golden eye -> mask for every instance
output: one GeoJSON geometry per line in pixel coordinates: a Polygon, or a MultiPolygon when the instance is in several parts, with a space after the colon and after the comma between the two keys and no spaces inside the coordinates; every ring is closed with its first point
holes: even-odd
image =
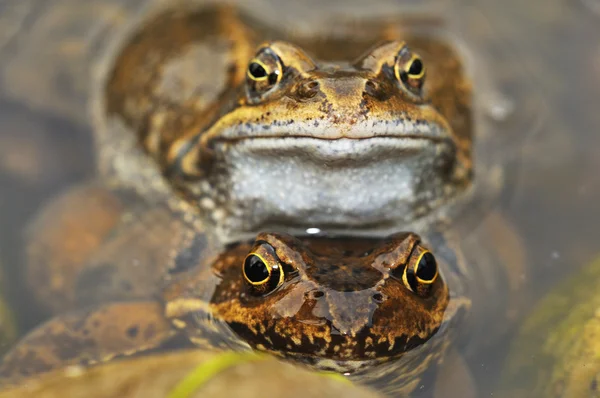
{"type": "Polygon", "coordinates": [[[406,89],[415,94],[420,95],[421,89],[424,83],[425,77],[425,67],[421,58],[416,54],[411,52],[405,45],[398,53],[394,69],[396,77],[406,89]]]}
{"type": "Polygon", "coordinates": [[[251,98],[259,97],[263,94],[269,91],[277,85],[281,79],[283,74],[283,65],[279,57],[269,48],[262,48],[249,63],[247,71],[247,78],[248,92],[251,98]]]}
{"type": "Polygon", "coordinates": [[[430,294],[431,287],[438,277],[438,268],[436,260],[433,254],[420,246],[417,246],[411,255],[409,262],[405,268],[402,280],[409,289],[421,296],[426,296],[430,294]]]}
{"type": "Polygon", "coordinates": [[[274,248],[270,245],[266,243],[262,243],[253,249],[244,260],[242,270],[244,279],[251,292],[256,295],[260,295],[268,293],[274,290],[284,282],[284,273],[279,260],[276,255],[274,248]]]}
{"type": "Polygon", "coordinates": [[[253,60],[255,61],[251,62],[248,68],[248,75],[252,80],[257,81],[262,81],[267,79],[269,75],[268,74],[264,65],[258,60],[253,60]]]}
{"type": "Polygon", "coordinates": [[[267,266],[265,262],[261,257],[257,255],[251,254],[245,259],[243,273],[244,271],[244,276],[249,283],[253,285],[261,285],[267,282],[271,276],[272,272],[271,268],[267,266]]]}

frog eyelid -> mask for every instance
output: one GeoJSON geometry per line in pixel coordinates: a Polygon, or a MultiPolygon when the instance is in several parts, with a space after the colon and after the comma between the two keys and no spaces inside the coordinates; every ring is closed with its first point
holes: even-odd
{"type": "MultiPolygon", "coordinates": [[[[257,246],[257,250],[259,246],[266,246],[270,248],[271,251],[272,249],[272,254],[274,258],[277,262],[277,264],[282,271],[283,271],[283,266],[288,264],[282,261],[277,253],[277,249],[271,244],[267,241],[263,240],[258,240],[255,242],[255,246],[257,246]]],[[[294,267],[289,266],[293,269],[294,267]]]]}
{"type": "Polygon", "coordinates": [[[398,253],[394,254],[395,259],[401,255],[403,259],[402,261],[394,259],[391,261],[385,261],[383,267],[389,272],[395,273],[397,276],[401,272],[403,272],[409,264],[413,255],[415,249],[419,246],[420,242],[420,238],[415,236],[412,238],[410,238],[411,242],[409,247],[400,249],[399,247],[395,250],[401,250],[402,253],[398,253]]]}

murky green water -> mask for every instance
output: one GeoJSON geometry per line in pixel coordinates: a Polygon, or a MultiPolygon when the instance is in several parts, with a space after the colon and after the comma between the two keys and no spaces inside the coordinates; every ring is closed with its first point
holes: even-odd
{"type": "MultiPolygon", "coordinates": [[[[526,251],[527,273],[516,277],[524,294],[518,305],[521,319],[545,293],[600,255],[598,226],[600,221],[600,159],[597,155],[600,141],[600,3],[594,0],[480,1],[465,0],[441,5],[431,1],[434,11],[446,15],[474,67],[475,83],[486,87],[478,99],[482,114],[494,127],[492,134],[508,134],[500,140],[505,154],[484,146],[475,156],[511,157],[507,165],[510,177],[498,208],[515,225],[526,251]]],[[[95,49],[104,47],[110,30],[127,22],[118,7],[106,6],[106,12],[91,14],[84,6],[77,8],[78,19],[65,19],[64,32],[56,33],[56,39],[47,36],[44,24],[26,5],[18,5],[16,0],[0,0],[0,202],[0,262],[6,265],[7,286],[4,292],[17,314],[19,328],[24,332],[37,323],[42,315],[34,311],[21,281],[23,227],[45,201],[68,186],[94,176],[94,162],[89,117],[80,105],[88,93],[87,78],[90,66],[94,64],[95,49]],[[88,38],[94,44],[88,48],[75,40],[53,46],[65,31],[88,38]],[[65,65],[48,74],[39,73],[40,68],[54,68],[58,54],[65,65]],[[43,41],[51,44],[36,48],[43,41]],[[68,95],[55,96],[56,90],[68,95]]],[[[510,334],[467,356],[466,360],[478,388],[477,396],[497,396],[504,387],[496,385],[511,338],[510,334]]],[[[318,7],[299,2],[279,5],[287,17],[281,24],[311,18],[317,13],[357,9],[374,14],[395,8],[394,3],[382,1],[365,8],[361,2],[340,2],[318,7]]],[[[66,0],[41,1],[51,17],[58,3],[78,3],[66,0]]],[[[486,323],[504,325],[504,319],[491,311],[486,315],[486,323]]],[[[256,1],[249,8],[260,11],[263,6],[267,20],[273,13],[265,3],[256,1]]],[[[477,236],[465,236],[471,245],[477,245],[477,236]]],[[[489,300],[491,310],[496,298],[491,295],[480,300],[489,300]]],[[[305,29],[307,24],[299,23],[297,29],[305,29]]]]}

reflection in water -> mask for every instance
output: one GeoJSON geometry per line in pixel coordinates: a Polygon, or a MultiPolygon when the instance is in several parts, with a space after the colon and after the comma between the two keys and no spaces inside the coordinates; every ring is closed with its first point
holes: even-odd
{"type": "Polygon", "coordinates": [[[5,269],[6,279],[10,281],[6,287],[9,295],[14,297],[13,303],[19,303],[19,308],[29,308],[33,309],[19,314],[20,331],[25,331],[40,321],[40,315],[30,301],[31,294],[23,294],[23,287],[13,282],[22,279],[22,263],[24,227],[35,215],[42,204],[74,182],[90,177],[92,173],[94,156],[91,152],[91,138],[80,125],[75,125],[55,116],[32,111],[26,107],[5,101],[0,101],[0,182],[0,251],[5,269]]]}

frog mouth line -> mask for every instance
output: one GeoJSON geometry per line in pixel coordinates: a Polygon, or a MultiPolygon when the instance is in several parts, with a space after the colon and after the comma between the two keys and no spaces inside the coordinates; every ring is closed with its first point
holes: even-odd
{"type": "Polygon", "coordinates": [[[439,328],[435,328],[424,337],[400,335],[395,338],[393,344],[386,342],[377,343],[378,337],[370,334],[369,329],[364,329],[359,332],[351,339],[346,336],[335,334],[330,334],[328,340],[316,337],[312,340],[303,340],[303,345],[298,346],[293,343],[293,339],[279,335],[272,330],[267,328],[264,333],[257,335],[246,325],[237,322],[233,322],[228,324],[235,333],[252,346],[274,353],[278,353],[283,356],[294,358],[299,361],[313,365],[324,360],[341,363],[348,361],[367,361],[377,358],[381,360],[390,360],[398,358],[423,345],[438,332],[439,328]],[[288,339],[287,343],[295,349],[280,350],[272,346],[272,341],[280,341],[288,339]],[[376,344],[366,343],[370,339],[376,344]]]}
{"type": "Polygon", "coordinates": [[[231,143],[270,139],[308,139],[333,142],[344,140],[351,140],[357,142],[368,142],[374,139],[402,140],[406,142],[413,141],[430,141],[436,143],[452,142],[452,133],[448,127],[437,123],[428,123],[399,119],[382,122],[360,122],[353,125],[347,125],[342,127],[334,125],[330,122],[298,122],[290,121],[276,125],[247,123],[242,125],[227,128],[218,133],[210,132],[200,139],[209,147],[222,142],[231,143]]]}
{"type": "Polygon", "coordinates": [[[418,161],[424,157],[433,157],[439,160],[452,158],[456,147],[451,140],[440,137],[409,137],[385,136],[357,139],[342,138],[334,139],[324,139],[307,136],[265,137],[257,137],[213,141],[210,150],[214,153],[227,154],[232,161],[240,156],[246,157],[246,161],[254,156],[263,158],[276,152],[280,156],[289,157],[295,161],[302,159],[311,163],[318,162],[326,162],[331,167],[363,167],[384,161],[400,163],[418,161]]]}
{"type": "Polygon", "coordinates": [[[451,139],[442,137],[420,136],[381,136],[366,138],[338,138],[334,139],[318,138],[311,136],[295,135],[281,137],[265,136],[248,137],[235,139],[222,139],[214,140],[209,148],[218,152],[228,152],[232,150],[242,153],[259,153],[277,151],[282,154],[286,153],[291,154],[309,153],[323,160],[342,159],[350,158],[355,162],[366,157],[372,160],[374,156],[397,156],[398,160],[408,157],[418,156],[422,154],[435,152],[436,156],[445,153],[453,153],[454,145],[451,139]]]}
{"type": "Polygon", "coordinates": [[[436,136],[414,135],[382,135],[358,137],[348,137],[344,136],[332,138],[328,137],[321,137],[313,135],[307,135],[294,134],[290,135],[283,135],[279,136],[269,135],[260,135],[245,137],[225,137],[212,140],[213,143],[220,143],[224,142],[231,143],[237,143],[252,140],[280,140],[284,139],[297,140],[310,140],[327,141],[331,142],[347,140],[349,141],[362,142],[372,141],[380,139],[410,141],[431,141],[437,143],[443,143],[448,142],[447,138],[436,136]]]}

